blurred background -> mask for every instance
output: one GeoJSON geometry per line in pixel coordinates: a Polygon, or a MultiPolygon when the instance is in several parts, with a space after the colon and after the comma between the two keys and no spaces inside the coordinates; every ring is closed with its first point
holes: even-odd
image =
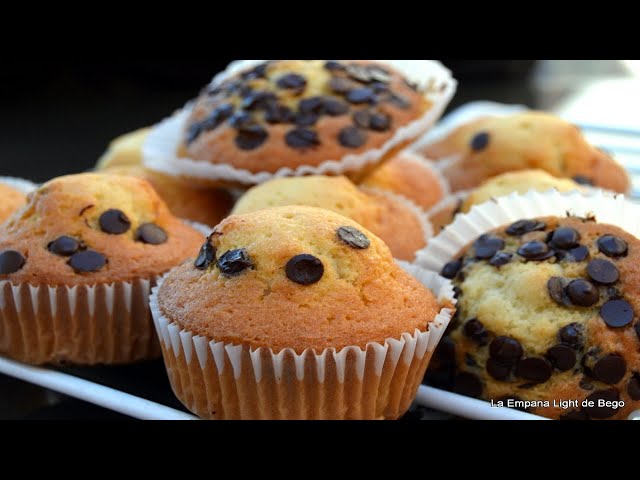
{"type": "MultiPolygon", "coordinates": [[[[74,62],[58,60],[36,63],[4,63],[0,75],[0,175],[18,176],[41,182],[58,175],[90,169],[114,137],[161,120],[195,96],[214,74],[224,68],[232,59],[176,61],[145,60],[112,62],[74,62]]],[[[448,111],[468,102],[480,100],[522,104],[534,108],[550,110],[591,131],[595,143],[616,151],[616,157],[631,169],[640,166],[640,61],[603,60],[442,60],[459,81],[458,92],[448,111]]],[[[101,418],[122,418],[122,416],[0,374],[0,419],[101,418]]],[[[118,384],[124,390],[159,401],[176,408],[181,408],[168,391],[164,370],[160,363],[122,368],[93,369],[90,374],[79,370],[73,373],[107,384],[118,384]]]]}

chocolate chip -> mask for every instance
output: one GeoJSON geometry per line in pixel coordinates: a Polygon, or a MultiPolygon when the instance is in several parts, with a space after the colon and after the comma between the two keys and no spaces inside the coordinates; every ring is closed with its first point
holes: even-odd
{"type": "Polygon", "coordinates": [[[551,377],[552,371],[552,366],[546,359],[542,358],[531,357],[520,360],[518,363],[516,371],[516,375],[527,380],[537,383],[544,383],[551,377]]]}
{"type": "Polygon", "coordinates": [[[394,106],[401,109],[406,110],[410,108],[411,107],[411,103],[403,97],[399,95],[394,93],[390,93],[390,95],[385,99],[394,106]]]}
{"type": "Polygon", "coordinates": [[[442,269],[441,274],[444,278],[451,279],[455,278],[458,273],[462,267],[462,262],[460,259],[451,261],[444,265],[442,269]]]}
{"type": "Polygon", "coordinates": [[[609,285],[615,283],[619,278],[619,272],[616,266],[608,260],[602,259],[594,259],[587,265],[587,272],[592,279],[597,282],[604,285],[609,285]]]}
{"type": "Polygon", "coordinates": [[[294,123],[299,126],[303,127],[308,126],[312,126],[316,124],[318,120],[318,115],[312,112],[299,112],[294,115],[294,123]]]}
{"type": "Polygon", "coordinates": [[[268,66],[272,62],[264,62],[249,70],[242,73],[241,78],[245,80],[252,80],[258,78],[265,78],[268,66]]]}
{"type": "Polygon", "coordinates": [[[345,94],[354,89],[359,87],[351,81],[345,78],[339,77],[333,77],[329,83],[329,88],[334,92],[338,94],[345,94]]]}
{"type": "Polygon", "coordinates": [[[480,397],[482,393],[483,387],[481,380],[474,374],[467,372],[462,372],[457,375],[454,381],[454,386],[453,391],[458,394],[474,398],[480,397]]]}
{"type": "Polygon", "coordinates": [[[524,352],[520,343],[516,340],[510,337],[504,336],[497,336],[491,343],[489,349],[490,357],[505,364],[513,364],[521,358],[524,352]]]}
{"type": "Polygon", "coordinates": [[[311,148],[320,144],[317,133],[315,131],[303,128],[296,128],[286,133],[285,140],[288,146],[292,148],[301,149],[311,148]]]}
{"type": "Polygon", "coordinates": [[[513,258],[513,254],[505,252],[498,252],[489,260],[489,264],[496,267],[500,267],[505,265],[509,263],[513,258]]]}
{"type": "Polygon", "coordinates": [[[614,258],[626,256],[628,252],[628,245],[626,241],[618,237],[611,235],[604,235],[598,239],[597,244],[600,251],[607,256],[614,258]]]}
{"type": "Polygon", "coordinates": [[[146,244],[155,245],[159,245],[167,242],[168,236],[164,229],[155,224],[151,223],[146,223],[140,225],[136,231],[136,235],[135,236],[136,240],[146,244]]]}
{"type": "Polygon", "coordinates": [[[81,247],[81,242],[72,237],[68,236],[62,236],[49,243],[47,247],[50,252],[62,256],[69,256],[77,252],[81,247]]]}
{"type": "Polygon", "coordinates": [[[453,368],[455,365],[455,342],[449,337],[444,337],[440,342],[437,347],[434,353],[434,358],[437,362],[438,366],[445,368],[453,368]]]}
{"type": "Polygon", "coordinates": [[[375,93],[385,93],[389,92],[389,86],[386,84],[382,82],[375,82],[369,85],[371,89],[373,89],[375,93]]]}
{"type": "Polygon", "coordinates": [[[470,353],[466,353],[465,356],[465,365],[469,366],[470,367],[477,367],[478,365],[475,359],[470,353]]]}
{"type": "Polygon", "coordinates": [[[638,322],[634,327],[636,334],[639,340],[640,340],[640,322],[638,322]]]}
{"type": "Polygon", "coordinates": [[[622,356],[610,354],[599,359],[593,368],[593,376],[598,380],[608,384],[616,384],[623,378],[626,372],[626,362],[622,356]]]}
{"type": "Polygon", "coordinates": [[[269,105],[265,110],[265,121],[271,124],[288,123],[292,122],[294,118],[294,115],[292,111],[289,107],[282,105],[269,105]]]}
{"type": "Polygon", "coordinates": [[[285,268],[287,278],[296,283],[302,285],[310,285],[320,281],[324,273],[324,267],[320,259],[314,256],[306,254],[301,254],[290,259],[285,268]]]}
{"type": "Polygon", "coordinates": [[[581,421],[588,420],[588,415],[584,412],[580,410],[573,410],[559,417],[559,420],[576,421],[581,421]]]}
{"type": "Polygon", "coordinates": [[[229,122],[232,128],[239,129],[243,129],[255,124],[254,120],[250,114],[246,112],[238,112],[231,116],[229,122]]]}
{"type": "Polygon", "coordinates": [[[241,107],[242,109],[251,111],[263,109],[269,105],[277,102],[277,97],[274,93],[265,91],[255,91],[246,96],[242,102],[241,107]]]}
{"type": "Polygon", "coordinates": [[[595,387],[593,385],[590,380],[589,380],[585,377],[583,377],[580,381],[578,386],[582,389],[586,391],[590,391],[594,390],[595,387]]]}
{"type": "Polygon", "coordinates": [[[585,307],[591,306],[595,304],[599,301],[599,290],[590,282],[582,279],[572,280],[567,287],[566,292],[572,304],[585,307]]]}
{"type": "Polygon", "coordinates": [[[223,275],[230,277],[236,276],[245,270],[254,267],[253,263],[248,253],[245,249],[236,249],[224,253],[217,261],[217,265],[223,275]]]}
{"type": "Polygon", "coordinates": [[[376,97],[375,93],[372,89],[367,87],[350,90],[346,95],[346,100],[353,104],[358,104],[369,103],[373,101],[376,97]]]}
{"type": "Polygon", "coordinates": [[[353,79],[359,82],[363,83],[367,83],[371,82],[372,78],[369,71],[367,67],[355,64],[349,64],[346,68],[348,75],[353,79]]]}
{"type": "Polygon", "coordinates": [[[586,259],[589,255],[589,250],[585,245],[581,245],[569,250],[556,250],[556,257],[559,261],[576,262],[580,262],[586,259]]]}
{"type": "Polygon", "coordinates": [[[371,112],[367,110],[358,110],[353,115],[353,120],[355,125],[359,127],[367,129],[370,127],[371,119],[371,112]]]}
{"type": "Polygon", "coordinates": [[[235,138],[235,143],[238,148],[242,150],[253,150],[261,146],[268,138],[268,133],[261,125],[248,125],[242,127],[238,132],[235,138]]]}
{"type": "Polygon", "coordinates": [[[215,259],[216,250],[210,242],[210,238],[208,238],[201,248],[197,258],[194,263],[194,266],[198,269],[202,270],[206,270],[215,259]]]}
{"type": "Polygon", "coordinates": [[[629,381],[627,388],[627,392],[632,400],[640,400],[640,376],[638,373],[634,373],[633,377],[629,381]]]}
{"type": "Polygon", "coordinates": [[[370,120],[370,124],[369,128],[372,130],[382,132],[389,130],[391,127],[391,117],[383,113],[376,113],[371,116],[370,120]]]}
{"type": "Polygon", "coordinates": [[[356,127],[344,127],[340,132],[338,137],[341,145],[346,148],[358,148],[364,145],[367,141],[367,134],[362,130],[356,127]]]}
{"type": "Polygon", "coordinates": [[[546,223],[535,220],[520,220],[510,225],[506,230],[506,234],[513,236],[521,236],[525,234],[530,232],[544,230],[546,227],[546,223]]]}
{"type": "Polygon", "coordinates": [[[387,70],[379,66],[375,65],[370,65],[366,67],[369,74],[371,80],[376,82],[383,83],[389,83],[391,80],[391,73],[387,70]]]}
{"type": "Polygon", "coordinates": [[[345,66],[337,61],[331,60],[330,60],[325,63],[324,68],[330,71],[343,71],[347,68],[345,66]]]}
{"type": "Polygon", "coordinates": [[[300,112],[305,113],[312,113],[321,114],[323,110],[324,106],[324,98],[319,96],[315,96],[303,100],[299,103],[298,108],[300,112]]]}
{"type": "Polygon", "coordinates": [[[338,228],[337,233],[338,238],[346,244],[353,248],[358,249],[367,249],[370,245],[370,241],[367,236],[357,229],[353,227],[349,226],[345,226],[338,228]]]}
{"type": "Polygon", "coordinates": [[[574,367],[577,360],[575,351],[567,345],[557,345],[550,348],[547,352],[546,357],[557,370],[564,371],[568,371],[574,367]]]}
{"type": "Polygon", "coordinates": [[[329,97],[324,99],[323,108],[325,113],[330,116],[338,116],[346,114],[349,110],[349,105],[339,100],[329,97]]]}
{"type": "Polygon", "coordinates": [[[21,253],[14,250],[4,250],[0,255],[0,274],[3,275],[10,274],[14,273],[18,271],[23,267],[26,262],[25,257],[21,253]]]}
{"type": "Polygon", "coordinates": [[[125,213],[117,209],[109,209],[102,214],[99,218],[99,224],[102,231],[109,234],[118,235],[126,232],[131,228],[131,223],[125,213]]]}
{"type": "Polygon", "coordinates": [[[187,130],[186,140],[186,144],[189,145],[193,143],[201,134],[203,130],[202,127],[202,123],[201,125],[200,121],[189,126],[187,130]]]}
{"type": "Polygon", "coordinates": [[[234,112],[234,106],[231,104],[223,104],[212,111],[208,118],[201,122],[201,127],[203,131],[212,130],[216,128],[226,120],[232,116],[234,112]]]}
{"type": "Polygon", "coordinates": [[[615,328],[619,328],[627,326],[632,322],[634,314],[633,308],[626,300],[610,300],[602,306],[599,313],[601,317],[609,327],[615,328]]]}
{"type": "Polygon", "coordinates": [[[553,231],[550,236],[549,242],[549,246],[554,249],[568,250],[573,248],[577,246],[580,239],[580,235],[575,229],[567,227],[560,227],[553,231]]]}
{"type": "Polygon", "coordinates": [[[578,348],[582,346],[583,341],[582,334],[582,326],[577,323],[571,323],[561,328],[558,335],[559,339],[562,343],[574,348],[578,348]]]}
{"type": "Polygon", "coordinates": [[[567,282],[565,279],[558,277],[551,277],[547,283],[547,289],[550,297],[558,304],[562,306],[571,306],[572,304],[569,298],[565,289],[567,282]]]}
{"type": "Polygon", "coordinates": [[[463,327],[463,333],[464,335],[480,345],[485,345],[488,341],[488,336],[489,334],[482,323],[476,319],[471,319],[466,322],[463,327]]]}
{"type": "Polygon", "coordinates": [[[581,185],[592,186],[594,185],[593,180],[583,175],[577,175],[572,178],[572,180],[581,185]]]}
{"type": "Polygon", "coordinates": [[[615,389],[609,389],[607,390],[600,390],[593,393],[586,398],[588,405],[590,404],[593,406],[586,406],[582,409],[592,418],[597,419],[605,419],[614,416],[617,412],[617,410],[611,406],[606,406],[606,404],[600,405],[599,401],[610,402],[615,402],[619,401],[619,392],[615,389]]]}
{"type": "Polygon", "coordinates": [[[278,88],[285,89],[297,90],[301,91],[307,86],[307,82],[304,76],[293,73],[282,75],[277,81],[276,84],[278,88]]]}
{"type": "Polygon", "coordinates": [[[525,243],[517,250],[517,254],[528,260],[537,261],[541,261],[550,258],[554,255],[554,251],[549,249],[548,245],[546,243],[539,241],[533,241],[525,243]]]}
{"type": "Polygon", "coordinates": [[[100,253],[92,250],[85,250],[76,253],[71,256],[68,263],[76,273],[87,273],[96,272],[102,269],[107,263],[106,257],[100,253]]]}
{"type": "Polygon", "coordinates": [[[489,259],[494,256],[497,252],[503,248],[505,244],[503,240],[497,237],[493,236],[489,234],[484,234],[477,239],[474,243],[473,246],[475,250],[475,254],[476,258],[481,259],[489,259]]]}
{"type": "Polygon", "coordinates": [[[486,363],[486,369],[488,374],[493,378],[500,381],[505,380],[509,377],[513,368],[513,364],[505,364],[494,358],[489,358],[486,363]]]}
{"type": "Polygon", "coordinates": [[[472,139],[470,143],[471,149],[477,152],[481,151],[487,148],[490,142],[490,136],[488,132],[480,132],[475,135],[472,139]]]}

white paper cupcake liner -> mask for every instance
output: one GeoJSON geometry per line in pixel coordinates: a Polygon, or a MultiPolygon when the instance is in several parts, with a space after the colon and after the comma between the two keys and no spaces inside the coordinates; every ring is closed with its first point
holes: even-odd
{"type": "MultiPolygon", "coordinates": [[[[277,353],[267,348],[254,349],[241,345],[228,344],[184,330],[161,313],[157,295],[164,279],[160,279],[150,298],[150,305],[173,390],[186,407],[203,418],[212,419],[364,419],[397,418],[410,406],[432,354],[451,318],[453,311],[443,307],[425,332],[408,332],[395,339],[387,339],[384,344],[370,343],[364,349],[353,345],[339,350],[329,348],[320,353],[309,349],[298,355],[293,349],[285,349],[277,353]]],[[[398,262],[411,274],[434,293],[442,305],[455,305],[453,289],[449,280],[410,264],[398,262]]]]}
{"type": "MultiPolygon", "coordinates": [[[[353,171],[360,171],[377,162],[394,149],[412,141],[427,131],[439,119],[455,92],[457,85],[449,70],[436,61],[420,60],[380,60],[401,71],[408,78],[426,91],[425,95],[432,104],[431,108],[420,118],[398,129],[394,136],[381,147],[358,154],[349,154],[339,159],[329,159],[316,166],[300,166],[294,169],[283,168],[274,173],[264,172],[253,173],[247,170],[237,169],[227,164],[214,164],[198,161],[185,157],[179,157],[177,153],[182,142],[185,124],[191,111],[191,104],[172,116],[166,119],[152,129],[143,146],[143,162],[147,168],[174,176],[181,176],[214,182],[251,185],[260,184],[272,179],[290,176],[319,175],[338,175],[353,171]]],[[[240,60],[232,63],[226,70],[215,77],[211,85],[219,83],[229,76],[260,63],[263,60],[240,60]]]]}
{"type": "Polygon", "coordinates": [[[25,194],[28,194],[35,190],[38,186],[38,185],[28,180],[16,177],[0,176],[0,183],[16,189],[17,190],[25,194]]]}
{"type": "Polygon", "coordinates": [[[445,264],[453,259],[468,245],[483,234],[522,219],[549,216],[565,217],[569,215],[583,217],[595,217],[596,222],[618,226],[636,237],[640,236],[640,205],[630,202],[622,195],[616,195],[600,190],[594,190],[584,193],[577,191],[562,193],[555,190],[544,192],[530,191],[523,195],[513,194],[497,198],[479,205],[473,206],[469,213],[457,215],[455,221],[429,242],[426,248],[417,253],[415,264],[429,270],[439,272],[445,264]]]}

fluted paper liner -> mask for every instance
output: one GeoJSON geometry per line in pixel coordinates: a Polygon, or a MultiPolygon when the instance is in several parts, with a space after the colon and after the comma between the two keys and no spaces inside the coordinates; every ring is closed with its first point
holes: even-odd
{"type": "Polygon", "coordinates": [[[466,214],[457,215],[455,221],[429,242],[427,246],[416,255],[416,265],[439,273],[444,265],[459,255],[463,249],[483,234],[522,219],[550,216],[564,217],[568,215],[582,217],[595,217],[597,222],[617,226],[635,236],[640,238],[640,206],[625,199],[624,195],[617,195],[601,190],[593,190],[586,192],[572,191],[565,194],[554,190],[543,192],[530,191],[525,194],[513,194],[496,198],[474,207],[466,214]]]}
{"type": "MultiPolygon", "coordinates": [[[[152,311],[170,381],[175,394],[189,410],[206,419],[396,419],[410,407],[433,352],[450,320],[453,312],[450,308],[442,308],[436,317],[429,322],[427,331],[408,332],[395,339],[387,339],[384,344],[369,343],[364,350],[357,346],[351,346],[338,350],[330,348],[318,354],[311,348],[298,355],[293,349],[285,349],[277,353],[267,348],[252,349],[247,346],[228,344],[184,330],[161,313],[158,301],[158,292],[162,283],[162,278],[153,290],[150,301],[152,311]]],[[[441,305],[456,305],[451,283],[440,276],[404,262],[398,263],[434,293],[441,305]]]]}
{"type": "MultiPolygon", "coordinates": [[[[247,170],[237,169],[227,164],[213,164],[178,156],[178,151],[183,139],[184,128],[191,111],[191,104],[155,126],[147,137],[143,146],[143,160],[146,167],[173,176],[182,176],[217,183],[253,185],[263,183],[274,178],[310,175],[338,175],[365,170],[380,161],[388,155],[408,145],[425,132],[439,119],[455,92],[457,84],[450,71],[436,61],[420,60],[379,60],[399,70],[408,78],[424,89],[426,98],[432,103],[431,108],[421,117],[402,127],[380,148],[368,150],[359,154],[349,154],[339,159],[329,159],[317,166],[302,165],[294,169],[283,168],[274,173],[264,172],[253,173],[247,170]]],[[[262,60],[243,60],[234,62],[223,72],[214,78],[211,84],[217,84],[233,74],[262,62],[262,60]]]]}
{"type": "Polygon", "coordinates": [[[16,177],[0,176],[0,183],[4,184],[17,190],[25,194],[28,194],[35,190],[38,186],[38,185],[28,180],[16,177]]]}

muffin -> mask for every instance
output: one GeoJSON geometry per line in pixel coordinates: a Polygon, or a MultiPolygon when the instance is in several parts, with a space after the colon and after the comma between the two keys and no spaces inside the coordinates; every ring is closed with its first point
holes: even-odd
{"type": "Polygon", "coordinates": [[[112,167],[133,166],[142,165],[142,147],[152,128],[147,127],[119,136],[111,141],[106,152],[99,159],[95,169],[100,170],[112,167]]]}
{"type": "Polygon", "coordinates": [[[395,263],[388,248],[380,239],[350,219],[326,210],[309,207],[289,206],[229,217],[214,229],[195,262],[185,263],[165,275],[151,297],[152,310],[161,341],[165,362],[174,392],[187,408],[205,419],[396,419],[409,408],[434,347],[447,323],[452,309],[450,283],[437,275],[406,265],[419,281],[395,263]]]}
{"type": "Polygon", "coordinates": [[[444,199],[449,194],[448,184],[430,162],[415,154],[405,150],[397,155],[367,176],[361,183],[362,186],[374,188],[384,191],[388,191],[406,197],[424,210],[428,210],[444,199]]]}
{"type": "Polygon", "coordinates": [[[454,191],[474,188],[486,179],[506,172],[527,169],[543,169],[555,177],[570,178],[581,184],[590,185],[622,193],[627,192],[630,186],[629,178],[623,167],[603,151],[590,145],[577,127],[555,116],[541,112],[527,112],[503,117],[483,117],[461,126],[444,138],[423,148],[421,153],[437,161],[440,169],[454,191]]]}
{"type": "Polygon", "coordinates": [[[239,199],[233,210],[232,214],[242,214],[273,207],[292,205],[301,205],[328,209],[352,219],[377,235],[388,245],[395,258],[411,261],[415,256],[415,252],[424,247],[427,239],[431,236],[431,227],[419,208],[407,200],[392,194],[369,189],[360,190],[346,177],[309,176],[292,178],[276,179],[251,189],[239,199]]]}
{"type": "MultiPolygon", "coordinates": [[[[624,216],[637,217],[638,207],[619,199],[596,197],[603,207],[591,209],[597,202],[582,201],[584,208],[569,208],[569,214],[559,211],[568,204],[559,193],[531,196],[540,202],[504,200],[501,206],[483,205],[475,216],[461,216],[452,227],[451,236],[439,238],[422,259],[430,257],[445,243],[455,248],[450,239],[464,228],[483,232],[442,266],[441,274],[453,281],[458,301],[456,315],[427,377],[462,394],[491,401],[496,405],[516,407],[552,419],[623,419],[640,407],[640,323],[636,312],[640,312],[640,240],[633,234],[607,222],[607,216],[621,225],[628,221],[624,216]],[[479,227],[481,218],[501,212],[512,220],[516,216],[506,213],[509,205],[519,215],[527,206],[534,213],[555,210],[555,215],[527,217],[492,229],[479,227]],[[544,203],[552,201],[561,203],[555,207],[544,203]],[[591,213],[576,216],[578,210],[591,213]]],[[[435,262],[439,266],[446,255],[435,262]]]]}
{"type": "Polygon", "coordinates": [[[29,196],[27,204],[6,222],[0,232],[0,352],[12,358],[33,364],[56,363],[97,364],[125,363],[157,357],[160,353],[148,306],[148,295],[158,276],[189,257],[202,242],[204,235],[172,216],[166,206],[147,182],[131,177],[101,174],[80,174],[57,178],[45,184],[29,196]]]}
{"type": "Polygon", "coordinates": [[[275,176],[295,176],[309,174],[343,174],[359,178],[424,133],[439,117],[453,94],[455,83],[446,69],[434,61],[379,61],[269,60],[234,63],[203,90],[199,97],[181,113],[154,129],[145,147],[145,165],[170,174],[214,183],[251,184],[261,183],[275,176]]]}
{"type": "Polygon", "coordinates": [[[6,221],[8,217],[25,204],[26,200],[26,194],[19,190],[0,181],[0,223],[6,221]]]}

